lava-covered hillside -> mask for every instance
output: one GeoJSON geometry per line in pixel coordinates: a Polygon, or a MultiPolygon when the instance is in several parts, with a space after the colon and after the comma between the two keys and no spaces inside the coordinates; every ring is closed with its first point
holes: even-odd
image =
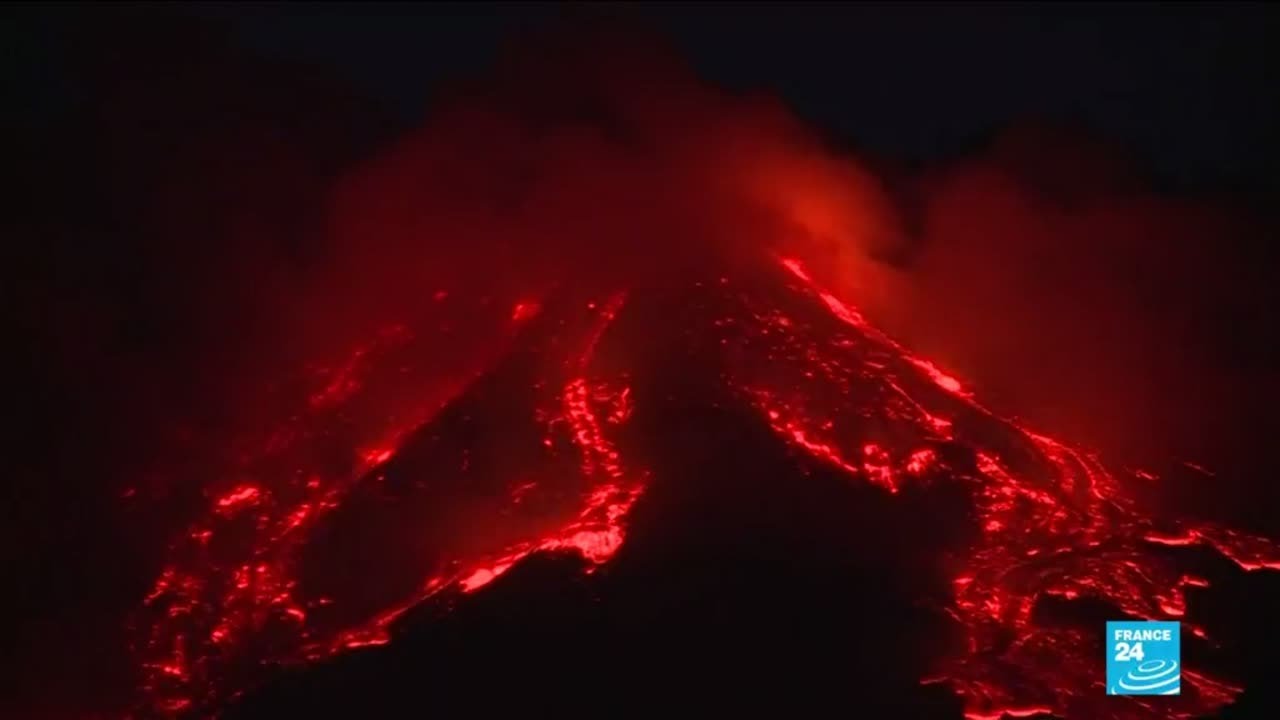
{"type": "Polygon", "coordinates": [[[140,709],[196,716],[221,709],[245,717],[312,712],[522,708],[586,715],[695,698],[700,703],[744,708],[770,699],[900,716],[1152,718],[1201,716],[1222,711],[1240,698],[1253,671],[1239,624],[1275,597],[1280,548],[1269,540],[1162,512],[1159,475],[1150,470],[1109,468],[1095,455],[986,409],[970,387],[878,331],[850,304],[824,288],[799,260],[760,254],[743,261],[711,260],[632,287],[561,286],[540,297],[504,301],[439,294],[430,318],[386,329],[339,364],[298,380],[302,402],[263,437],[247,439],[201,519],[171,547],[171,559],[138,612],[138,659],[146,679],[140,709]],[[1102,685],[1102,620],[1122,617],[1180,620],[1187,640],[1181,697],[1108,698],[1102,685]],[[427,369],[453,323],[465,317],[506,328],[491,363],[445,382],[427,369]]]}

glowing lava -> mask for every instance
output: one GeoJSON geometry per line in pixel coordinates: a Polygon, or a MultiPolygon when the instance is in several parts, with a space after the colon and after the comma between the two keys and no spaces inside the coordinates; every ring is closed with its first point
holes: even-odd
{"type": "MultiPolygon", "coordinates": [[[[1205,638],[1203,629],[1186,623],[1186,587],[1206,587],[1208,581],[1179,572],[1169,557],[1153,551],[1152,543],[1168,546],[1206,545],[1245,570],[1280,569],[1280,550],[1274,542],[1223,528],[1149,516],[1125,491],[1125,483],[1091,455],[996,415],[976,402],[959,381],[926,359],[918,358],[869,325],[862,315],[818,285],[798,260],[783,259],[780,264],[800,283],[798,289],[821,302],[848,331],[836,332],[803,324],[774,308],[747,306],[733,322],[752,326],[738,336],[765,343],[768,366],[745,362],[734,365],[731,380],[786,443],[850,476],[894,492],[928,472],[935,477],[941,461],[933,446],[957,444],[976,449],[974,467],[949,466],[942,475],[971,486],[980,540],[968,549],[953,582],[954,595],[947,609],[968,634],[968,655],[947,660],[932,682],[947,681],[965,700],[967,718],[978,720],[1048,714],[1072,718],[1156,718],[1201,716],[1230,702],[1242,689],[1192,669],[1183,673],[1195,690],[1175,700],[1111,702],[1097,688],[1101,649],[1096,628],[1042,627],[1032,621],[1032,609],[1042,597],[1096,598],[1135,618],[1182,620],[1191,633],[1205,638]]],[[[1143,470],[1131,477],[1149,482],[1158,478],[1143,470]]]]}
{"type": "MultiPolygon", "coordinates": [[[[621,379],[596,373],[592,363],[595,347],[622,304],[622,294],[591,305],[574,333],[559,327],[547,341],[570,354],[534,391],[546,400],[530,410],[528,423],[542,428],[539,446],[546,468],[512,489],[499,511],[507,514],[511,531],[449,549],[438,571],[425,576],[417,592],[404,594],[378,612],[354,623],[333,621],[327,613],[344,600],[308,592],[299,578],[299,556],[316,530],[359,489],[384,482],[403,445],[430,428],[466,389],[447,394],[436,404],[404,399],[416,380],[397,370],[412,339],[402,328],[358,349],[334,370],[320,370],[321,389],[308,396],[306,411],[270,433],[260,455],[250,458],[241,472],[262,475],[255,483],[239,482],[211,501],[208,514],[171,546],[171,558],[145,599],[140,616],[144,703],[146,712],[210,711],[244,688],[229,677],[259,678],[263,664],[300,662],[359,647],[386,644],[394,621],[407,609],[449,588],[468,594],[486,586],[532,552],[574,551],[593,564],[605,563],[624,543],[623,519],[644,490],[644,472],[626,469],[610,436],[629,418],[629,390],[621,379]],[[349,470],[335,470],[314,447],[347,435],[351,415],[379,419],[353,437],[349,470]],[[578,497],[564,501],[565,488],[573,488],[578,497]],[[578,456],[567,463],[558,461],[570,450],[578,456]]],[[[540,303],[522,300],[510,318],[524,328],[538,315],[540,303]]],[[[469,470],[470,455],[465,449],[458,461],[459,473],[469,470]]]]}
{"type": "MultiPolygon", "coordinates": [[[[468,497],[473,457],[468,446],[458,451],[456,477],[418,477],[414,465],[399,462],[441,433],[448,415],[493,369],[459,380],[449,392],[426,392],[438,378],[403,375],[400,348],[414,340],[404,328],[389,332],[320,375],[300,412],[258,444],[263,449],[210,498],[208,513],[176,541],[140,615],[147,710],[163,712],[216,709],[249,681],[263,678],[262,664],[297,662],[391,640],[395,622],[409,608],[444,592],[478,592],[536,551],[572,551],[594,566],[609,561],[625,541],[625,518],[646,487],[648,474],[620,452],[616,435],[644,399],[632,397],[627,373],[597,360],[597,351],[627,300],[618,293],[586,302],[521,299],[500,321],[514,334],[506,358],[534,365],[528,407],[520,406],[531,441],[519,449],[528,464],[498,479],[499,499],[468,497]],[[423,569],[417,587],[351,622],[324,619],[347,600],[308,592],[299,579],[298,556],[326,520],[359,490],[372,494],[382,483],[404,488],[446,486],[504,521],[481,538],[438,540],[441,561],[423,569]],[[338,436],[349,438],[349,464],[337,468],[314,449],[338,436]],[[367,422],[352,430],[351,416],[367,422]]],[[[1125,490],[1130,479],[1158,480],[1146,470],[1119,477],[1087,453],[999,416],[978,403],[961,381],[882,334],[855,308],[822,287],[797,259],[769,265],[764,290],[723,279],[698,287],[719,295],[727,314],[707,326],[684,330],[715,335],[723,381],[796,455],[893,494],[932,483],[959,482],[972,499],[975,541],[956,552],[950,595],[938,603],[965,633],[967,653],[943,659],[929,682],[946,682],[962,697],[971,720],[1051,714],[1065,717],[1134,718],[1194,717],[1225,705],[1241,690],[1190,668],[1183,697],[1116,702],[1098,690],[1099,627],[1037,626],[1032,610],[1041,600],[1095,598],[1132,617],[1187,620],[1186,589],[1205,587],[1207,580],[1178,570],[1167,548],[1204,544],[1245,570],[1280,569],[1276,544],[1224,528],[1150,516],[1125,490]]],[[[1205,637],[1203,629],[1188,623],[1188,634],[1205,637]]]]}

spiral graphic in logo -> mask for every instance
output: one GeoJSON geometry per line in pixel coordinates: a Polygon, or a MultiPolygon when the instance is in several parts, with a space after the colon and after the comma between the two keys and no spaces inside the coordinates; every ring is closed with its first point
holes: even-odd
{"type": "MultiPolygon", "coordinates": [[[[1129,693],[1172,695],[1180,695],[1180,671],[1178,662],[1169,660],[1151,660],[1138,665],[1136,670],[1131,670],[1117,682],[1119,687],[1129,693]]],[[[1115,694],[1114,686],[1111,694],[1115,694]]]]}

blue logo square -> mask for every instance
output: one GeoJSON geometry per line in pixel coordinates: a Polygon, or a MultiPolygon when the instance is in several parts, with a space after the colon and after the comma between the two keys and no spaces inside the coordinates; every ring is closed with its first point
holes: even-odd
{"type": "Polygon", "coordinates": [[[1179,695],[1181,674],[1180,653],[1180,623],[1155,621],[1108,621],[1106,625],[1106,659],[1107,693],[1111,695],[1179,695]]]}

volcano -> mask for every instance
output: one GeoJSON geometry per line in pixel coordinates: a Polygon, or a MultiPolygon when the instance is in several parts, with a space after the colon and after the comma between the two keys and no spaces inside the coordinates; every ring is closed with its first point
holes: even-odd
{"type": "MultiPolygon", "coordinates": [[[[440,289],[423,317],[372,332],[346,356],[284,382],[294,400],[275,425],[236,441],[203,517],[173,542],[167,563],[134,619],[142,687],[139,713],[229,717],[511,710],[597,716],[674,707],[841,707],[861,716],[1129,718],[1199,717],[1229,709],[1245,690],[1247,671],[1230,642],[1232,606],[1276,578],[1280,544],[1231,528],[1176,516],[1159,502],[1167,472],[1107,467],[1097,456],[987,408],[969,385],[884,334],[800,260],[763,253],[745,260],[703,262],[627,288],[583,280],[533,297],[478,297],[440,289]],[[1103,619],[1175,619],[1183,624],[1185,671],[1180,697],[1107,697],[1103,684],[1103,619]],[[444,372],[437,361],[462,323],[492,328],[491,352],[472,367],[444,372]]],[[[1185,465],[1168,471],[1205,479],[1207,471],[1185,465]]]]}

